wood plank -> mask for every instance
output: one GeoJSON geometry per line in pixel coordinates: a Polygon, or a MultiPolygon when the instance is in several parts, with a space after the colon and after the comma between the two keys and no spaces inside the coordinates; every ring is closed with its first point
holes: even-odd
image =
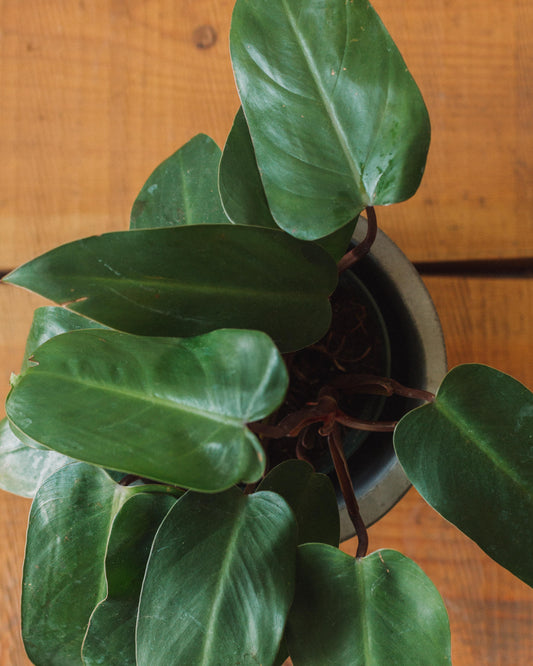
{"type": "Polygon", "coordinates": [[[432,276],[424,279],[440,315],[448,353],[448,364],[450,368],[461,363],[476,362],[488,364],[511,375],[533,390],[533,279],[506,277],[477,277],[469,278],[432,276]]]}
{"type": "Polygon", "coordinates": [[[25,666],[31,663],[26,656],[20,633],[20,591],[27,519],[31,501],[0,491],[0,533],[2,537],[2,544],[0,548],[0,666],[25,666]]]}
{"type": "MultiPolygon", "coordinates": [[[[0,0],[3,33],[0,42],[0,79],[2,83],[0,143],[2,158],[0,165],[0,269],[12,267],[60,243],[91,234],[126,227],[131,205],[145,178],[158,163],[196,133],[206,132],[222,145],[238,104],[229,61],[227,42],[232,0],[146,0],[142,2],[47,0],[32,1],[0,0]],[[198,48],[209,43],[209,30],[198,37],[196,31],[207,24],[218,36],[213,46],[198,48]]],[[[426,98],[433,125],[433,141],[426,175],[420,192],[409,202],[380,211],[383,227],[415,261],[496,257],[533,256],[533,225],[529,224],[533,208],[532,55],[533,5],[526,0],[473,0],[465,5],[458,0],[415,0],[409,3],[379,0],[373,2],[403,53],[426,98]]]]}
{"type": "Polygon", "coordinates": [[[220,145],[224,140],[239,105],[228,55],[228,35],[232,4],[231,0],[183,0],[178,3],[168,0],[148,0],[141,2],[46,0],[27,2],[4,0],[0,4],[2,15],[2,38],[0,42],[0,78],[2,82],[0,148],[3,157],[0,164],[0,226],[2,233],[0,268],[10,268],[58,244],[84,236],[127,227],[130,208],[139,189],[155,166],[198,132],[208,132],[220,145]],[[202,26],[211,26],[217,37],[211,47],[207,44],[202,26]]]}
{"type": "Polygon", "coordinates": [[[533,5],[526,0],[512,0],[508,2],[473,0],[465,4],[459,0],[399,3],[389,0],[374,0],[374,4],[400,48],[425,97],[432,122],[432,143],[422,187],[410,202],[382,210],[381,220],[383,228],[402,246],[413,261],[533,256],[533,190],[531,183],[533,168],[533,46],[529,36],[533,28],[533,5]]]}

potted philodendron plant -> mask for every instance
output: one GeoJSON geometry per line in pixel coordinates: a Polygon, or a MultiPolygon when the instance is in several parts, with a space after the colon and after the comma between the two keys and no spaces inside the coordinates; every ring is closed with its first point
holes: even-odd
{"type": "Polygon", "coordinates": [[[533,395],[514,379],[486,366],[466,365],[450,370],[435,394],[390,376],[395,367],[368,276],[358,271],[376,236],[375,208],[411,197],[421,182],[431,130],[424,102],[399,53],[372,7],[364,0],[236,0],[231,29],[231,55],[241,104],[223,152],[206,136],[195,137],[154,171],[133,205],[130,229],[67,243],[14,270],[4,281],[36,291],[59,305],[36,310],[21,373],[13,377],[1,430],[2,486],[34,498],[29,521],[22,593],[22,634],[29,657],[37,665],[112,664],[122,665],[275,664],[290,656],[295,664],[449,664],[449,626],[445,607],[434,586],[414,562],[392,549],[368,554],[366,530],[348,472],[347,456],[369,446],[368,430],[393,434],[395,452],[409,480],[435,509],[477,542],[492,558],[531,586],[533,579],[531,517],[533,513],[533,395]],[[339,551],[339,518],[334,482],[340,487],[358,538],[356,558],[339,551]],[[386,418],[395,395],[416,402],[401,418],[386,418]],[[348,247],[360,214],[366,210],[367,228],[361,241],[348,247]]]}

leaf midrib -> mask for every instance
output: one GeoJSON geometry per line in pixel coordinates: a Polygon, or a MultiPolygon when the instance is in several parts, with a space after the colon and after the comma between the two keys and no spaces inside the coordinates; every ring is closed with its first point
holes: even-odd
{"type": "Polygon", "coordinates": [[[521,489],[523,493],[533,501],[533,493],[530,489],[527,480],[523,479],[495,449],[486,441],[485,437],[480,434],[475,424],[470,431],[466,428],[459,413],[454,410],[451,406],[444,401],[438,399],[432,404],[444,417],[448,421],[457,429],[466,440],[474,443],[476,450],[485,455],[487,459],[505,475],[509,479],[521,489]],[[472,429],[475,434],[472,434],[472,429]]]}
{"type": "Polygon", "coordinates": [[[361,600],[359,618],[360,616],[360,629],[362,637],[362,650],[365,666],[371,666],[373,663],[373,653],[371,647],[372,640],[370,636],[370,631],[371,623],[368,618],[369,606],[367,599],[367,574],[365,566],[366,561],[358,562],[357,560],[353,563],[356,576],[356,585],[358,578],[361,600]]]}
{"type": "MultiPolygon", "coordinates": [[[[194,293],[220,296],[221,293],[234,296],[242,296],[252,300],[259,298],[273,300],[285,299],[299,302],[313,302],[322,297],[327,298],[328,290],[319,290],[315,288],[311,293],[302,289],[287,290],[282,287],[276,291],[260,287],[254,288],[249,287],[220,285],[220,281],[202,284],[179,281],[174,278],[151,277],[144,279],[123,276],[111,278],[87,274],[81,277],[68,275],[70,289],[80,283],[79,291],[68,293],[69,297],[76,299],[93,296],[93,292],[87,288],[87,280],[91,280],[91,285],[102,283],[111,285],[115,287],[119,284],[121,288],[112,290],[115,293],[121,295],[124,290],[121,287],[126,283],[140,287],[140,293],[144,292],[150,295],[162,292],[171,292],[194,293]]],[[[12,281],[12,283],[24,287],[23,282],[12,281]]],[[[38,293],[45,293],[43,289],[38,293]]]]}
{"type": "Polygon", "coordinates": [[[336,112],[334,106],[321,81],[321,77],[316,67],[308,46],[305,40],[298,29],[297,22],[294,15],[288,6],[287,0],[281,0],[288,19],[289,23],[310,73],[319,95],[320,99],[333,128],[355,181],[358,190],[361,195],[366,195],[366,190],[362,178],[361,171],[352,156],[349,143],[336,112]]]}
{"type": "MultiPolygon", "coordinates": [[[[41,379],[47,377],[59,381],[63,384],[68,382],[75,385],[85,387],[89,390],[101,391],[111,393],[140,402],[144,404],[149,403],[155,406],[162,407],[174,411],[184,412],[190,414],[225,425],[241,428],[245,426],[247,419],[246,414],[241,418],[231,416],[215,411],[209,411],[192,406],[184,402],[173,401],[169,399],[158,398],[150,394],[143,393],[112,385],[104,384],[54,372],[50,370],[43,369],[39,366],[35,366],[30,372],[38,372],[41,379]]],[[[24,377],[17,388],[21,391],[24,387],[24,377]]],[[[26,381],[32,381],[29,377],[26,381]]]]}
{"type": "Polygon", "coordinates": [[[231,570],[233,561],[233,554],[236,549],[236,544],[243,525],[246,520],[246,506],[244,506],[234,524],[227,542],[218,581],[210,608],[210,613],[207,627],[205,633],[206,639],[203,646],[200,665],[209,664],[210,660],[206,656],[211,652],[211,648],[214,638],[214,633],[213,629],[217,620],[219,609],[224,599],[224,593],[226,586],[228,572],[231,570]]]}

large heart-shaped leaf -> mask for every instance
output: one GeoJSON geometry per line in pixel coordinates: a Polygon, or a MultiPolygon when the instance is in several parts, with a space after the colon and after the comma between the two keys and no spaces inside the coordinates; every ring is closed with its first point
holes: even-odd
{"type": "Polygon", "coordinates": [[[405,415],[395,430],[394,443],[398,457],[410,480],[428,503],[471,538],[496,561],[533,587],[533,534],[531,528],[533,512],[533,395],[526,387],[507,375],[486,366],[471,364],[456,367],[445,378],[434,401],[405,415]]]}
{"type": "Polygon", "coordinates": [[[221,151],[214,141],[206,135],[200,134],[192,139],[156,168],[143,187],[134,203],[131,214],[130,228],[135,229],[174,226],[207,223],[220,224],[229,223],[221,204],[217,182],[221,151]]]}
{"type": "Polygon", "coordinates": [[[33,440],[76,459],[172,484],[208,491],[222,490],[240,481],[254,481],[262,474],[265,456],[258,441],[245,424],[262,418],[275,409],[283,399],[288,381],[284,362],[270,339],[263,333],[251,331],[221,330],[186,340],[134,336],[107,330],[83,330],[64,334],[48,341],[34,353],[34,364],[15,381],[6,404],[6,411],[18,437],[33,440]]]}
{"type": "Polygon", "coordinates": [[[169,490],[162,486],[129,488],[118,485],[102,470],[80,463],[73,463],[61,469],[48,478],[37,492],[30,514],[23,577],[22,608],[22,633],[28,656],[36,666],[73,666],[81,663],[81,646],[92,611],[105,594],[104,559],[111,525],[122,504],[135,493],[151,491],[165,493],[169,490]]]}
{"type": "Polygon", "coordinates": [[[140,592],[148,558],[155,534],[162,520],[177,499],[169,495],[160,495],[140,493],[129,498],[115,516],[109,537],[105,560],[105,573],[107,592],[105,599],[98,604],[91,615],[88,629],[84,639],[82,653],[84,666],[97,666],[103,664],[107,666],[136,666],[135,645],[135,632],[140,592]]]}
{"type": "MultiPolygon", "coordinates": [[[[256,159],[253,145],[244,113],[241,106],[236,116],[222,155],[219,172],[219,188],[222,201],[226,213],[233,223],[265,227],[277,229],[278,227],[272,215],[264,190],[256,159]]],[[[348,248],[356,223],[351,221],[336,232],[319,240],[318,244],[322,247],[337,261],[341,258],[348,248]]]]}
{"type": "Polygon", "coordinates": [[[279,226],[300,238],[313,239],[327,235],[354,219],[366,206],[393,203],[410,197],[417,189],[424,169],[430,134],[428,114],[419,91],[393,41],[367,0],[270,0],[237,0],[233,15],[231,34],[231,56],[241,100],[252,137],[259,168],[271,211],[279,226]]]}
{"type": "Polygon", "coordinates": [[[298,544],[309,542],[322,542],[338,547],[340,538],[340,521],[336,495],[331,480],[325,474],[317,474],[309,463],[301,460],[287,460],[271,470],[258,487],[258,491],[272,491],[282,496],[288,503],[296,517],[298,526],[298,544]]]}
{"type": "Polygon", "coordinates": [[[142,589],[137,632],[137,657],[140,666],[166,666],[173,664],[232,665],[271,664],[276,656],[293,593],[296,526],[294,516],[285,501],[275,493],[263,492],[247,496],[234,488],[222,494],[208,496],[188,493],[178,501],[163,522],[156,536],[142,589]]]}
{"type": "Polygon", "coordinates": [[[331,315],[328,297],[335,287],[337,276],[336,265],[326,252],[314,244],[300,241],[279,230],[233,225],[197,225],[110,233],[69,243],[38,257],[9,274],[4,280],[27,288],[116,329],[142,335],[193,336],[219,328],[245,328],[263,330],[271,336],[284,352],[307,346],[321,337],[328,328],[331,315]]]}
{"type": "Polygon", "coordinates": [[[286,635],[290,655],[295,666],[322,666],[326,664],[341,664],[345,666],[361,666],[397,664],[442,666],[450,665],[450,634],[447,613],[441,597],[431,581],[415,563],[395,550],[380,550],[362,559],[355,559],[333,547],[322,544],[305,544],[298,549],[295,599],[289,617],[286,635]]]}

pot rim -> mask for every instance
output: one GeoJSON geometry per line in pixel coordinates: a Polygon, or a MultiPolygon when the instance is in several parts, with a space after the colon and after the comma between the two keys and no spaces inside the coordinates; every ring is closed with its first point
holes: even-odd
{"type": "MultiPolygon", "coordinates": [[[[402,311],[402,325],[407,335],[410,355],[414,357],[416,368],[415,387],[435,392],[447,370],[446,352],[443,333],[438,315],[430,295],[421,277],[411,262],[393,241],[383,231],[379,230],[370,253],[354,267],[354,271],[363,281],[381,308],[384,302],[393,303],[402,311]],[[368,274],[378,278],[369,285],[368,274]]],[[[385,515],[403,496],[411,486],[394,452],[392,445],[392,434],[389,434],[386,452],[376,473],[355,481],[354,486],[361,514],[368,527],[385,515]]],[[[354,536],[355,532],[342,497],[339,492],[339,507],[342,541],[354,536]]],[[[361,242],[366,234],[366,220],[361,217],[352,238],[355,243],[361,242]]],[[[389,325],[389,337],[393,338],[394,334],[389,325]]],[[[417,406],[417,402],[411,401],[411,406],[417,406]]]]}

